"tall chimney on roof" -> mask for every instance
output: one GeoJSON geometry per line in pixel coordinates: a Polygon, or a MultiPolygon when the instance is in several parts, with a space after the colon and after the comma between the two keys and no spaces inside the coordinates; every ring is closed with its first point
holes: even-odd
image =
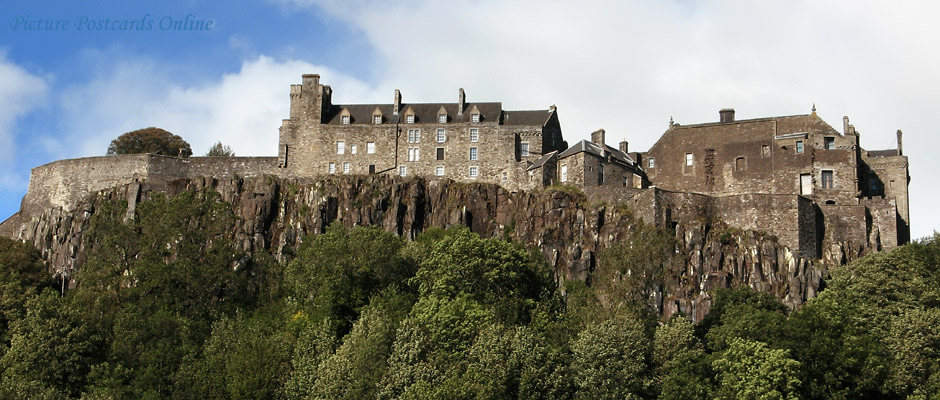
{"type": "Polygon", "coordinates": [[[903,155],[902,136],[902,132],[901,130],[897,130],[897,140],[898,156],[903,155]]]}
{"type": "Polygon", "coordinates": [[[462,115],[465,105],[466,99],[465,92],[463,88],[459,89],[458,111],[458,115],[462,115]]]}
{"type": "Polygon", "coordinates": [[[400,110],[401,102],[402,97],[399,89],[395,90],[394,100],[393,113],[394,115],[398,115],[400,110]]]}
{"type": "Polygon", "coordinates": [[[591,134],[591,141],[596,144],[602,146],[606,145],[605,144],[605,130],[603,129],[598,129],[591,134]]]}
{"type": "Polygon", "coordinates": [[[628,143],[624,138],[619,144],[619,150],[624,153],[628,153],[628,143]]]}
{"type": "Polygon", "coordinates": [[[735,110],[732,108],[724,108],[726,109],[722,109],[719,111],[720,117],[720,122],[725,123],[734,122],[735,120],[735,110]]]}
{"type": "Polygon", "coordinates": [[[849,125],[850,127],[849,121],[849,117],[847,116],[843,116],[843,134],[846,135],[849,133],[849,125]]]}

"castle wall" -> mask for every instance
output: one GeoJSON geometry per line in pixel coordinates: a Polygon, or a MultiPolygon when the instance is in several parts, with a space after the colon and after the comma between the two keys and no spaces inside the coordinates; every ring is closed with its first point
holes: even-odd
{"type": "Polygon", "coordinates": [[[869,243],[873,245],[880,244],[881,249],[891,249],[901,244],[906,243],[901,241],[903,239],[899,231],[903,227],[896,203],[896,199],[877,197],[859,199],[861,204],[868,208],[868,213],[871,218],[871,226],[869,237],[869,243]]]}
{"type": "Polygon", "coordinates": [[[868,190],[864,191],[870,196],[882,195],[888,198],[894,198],[896,202],[897,212],[899,216],[897,231],[898,231],[898,242],[902,244],[910,241],[909,199],[908,188],[909,177],[908,172],[908,160],[906,156],[879,157],[865,157],[863,151],[863,162],[871,173],[870,178],[875,179],[876,191],[871,190],[871,182],[864,186],[868,190]]]}

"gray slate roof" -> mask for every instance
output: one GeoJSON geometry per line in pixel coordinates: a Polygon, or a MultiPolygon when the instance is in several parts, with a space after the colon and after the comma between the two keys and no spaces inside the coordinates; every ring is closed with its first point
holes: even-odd
{"type": "Polygon", "coordinates": [[[383,116],[383,124],[388,123],[393,124],[399,121],[399,117],[404,123],[404,116],[409,108],[414,111],[415,123],[437,123],[439,110],[443,107],[448,114],[448,123],[470,122],[471,117],[470,112],[475,106],[482,116],[480,122],[495,122],[507,125],[525,125],[544,126],[551,114],[548,110],[526,111],[503,111],[501,102],[487,102],[483,103],[465,103],[462,115],[458,115],[458,103],[429,103],[401,104],[398,116],[393,115],[393,104],[373,104],[333,105],[323,117],[323,124],[340,125],[341,120],[340,116],[344,109],[350,112],[350,124],[372,124],[372,117],[374,111],[377,107],[383,116]]]}
{"type": "Polygon", "coordinates": [[[639,167],[633,159],[628,155],[615,148],[603,144],[604,150],[600,146],[587,140],[582,140],[569,148],[558,155],[559,159],[567,157],[581,152],[585,152],[604,158],[606,157],[604,151],[610,154],[610,160],[614,162],[618,162],[626,165],[639,167]]]}

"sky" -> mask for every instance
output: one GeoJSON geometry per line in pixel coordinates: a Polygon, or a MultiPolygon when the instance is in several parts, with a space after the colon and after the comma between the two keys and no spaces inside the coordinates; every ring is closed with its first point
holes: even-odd
{"type": "Polygon", "coordinates": [[[846,114],[859,133],[863,149],[896,149],[896,130],[904,131],[904,154],[910,158],[912,237],[924,237],[940,228],[940,214],[931,211],[940,193],[934,173],[940,170],[940,157],[933,155],[940,142],[933,113],[940,110],[940,2],[912,0],[899,2],[804,0],[670,0],[556,1],[468,0],[457,2],[426,0],[274,0],[240,1],[172,0],[5,0],[0,17],[0,221],[16,212],[28,186],[30,169],[59,159],[104,155],[111,140],[128,131],[156,125],[184,137],[198,156],[219,140],[240,155],[276,156],[277,130],[289,109],[289,85],[299,83],[303,73],[318,73],[333,90],[334,103],[391,103],[395,89],[400,89],[405,102],[456,102],[459,87],[466,90],[468,101],[501,101],[508,110],[543,109],[556,104],[565,139],[572,144],[603,127],[610,142],[628,141],[633,152],[647,150],[667,128],[670,118],[683,125],[717,121],[719,108],[735,108],[737,120],[809,113],[815,103],[818,114],[838,130],[846,114]]]}

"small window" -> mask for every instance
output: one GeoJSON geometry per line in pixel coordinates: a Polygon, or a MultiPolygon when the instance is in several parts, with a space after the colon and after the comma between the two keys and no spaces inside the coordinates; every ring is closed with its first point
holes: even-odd
{"type": "Polygon", "coordinates": [[[407,172],[406,166],[399,166],[399,174],[401,177],[405,177],[407,172]]]}
{"type": "Polygon", "coordinates": [[[479,129],[475,128],[471,128],[470,131],[470,142],[478,142],[479,140],[479,129]]]}
{"type": "Polygon", "coordinates": [[[444,128],[440,128],[438,129],[437,130],[437,142],[442,143],[446,141],[446,132],[444,128]]]}
{"type": "Polygon", "coordinates": [[[382,116],[380,115],[374,115],[373,118],[373,123],[376,124],[381,124],[382,122],[382,116]]]}
{"type": "Polygon", "coordinates": [[[527,142],[523,142],[521,143],[520,144],[520,154],[523,158],[530,155],[529,150],[529,143],[527,142]]]}
{"type": "Polygon", "coordinates": [[[568,170],[567,165],[562,165],[564,166],[561,166],[560,178],[561,182],[567,182],[567,176],[568,170]]]}
{"type": "Polygon", "coordinates": [[[357,145],[352,145],[351,148],[351,154],[357,154],[357,145]]]}
{"type": "Polygon", "coordinates": [[[768,145],[762,145],[761,154],[763,158],[771,157],[770,156],[770,146],[768,145]]]}
{"type": "Polygon", "coordinates": [[[409,148],[408,147],[407,152],[408,161],[411,162],[419,161],[419,148],[409,148]]]}
{"type": "Polygon", "coordinates": [[[335,163],[331,162],[328,165],[328,171],[330,174],[334,174],[336,171],[336,167],[335,163]]]}
{"type": "Polygon", "coordinates": [[[503,171],[501,175],[502,177],[502,181],[507,181],[508,179],[508,173],[504,171],[503,171]]]}
{"type": "Polygon", "coordinates": [[[373,142],[367,142],[367,154],[374,154],[375,152],[375,143],[373,142]]]}
{"type": "Polygon", "coordinates": [[[655,166],[655,158],[652,157],[648,159],[648,168],[654,168],[655,166]]]}
{"type": "Polygon", "coordinates": [[[338,141],[336,144],[336,148],[337,154],[344,154],[345,152],[345,142],[343,141],[338,141]]]}
{"type": "Polygon", "coordinates": [[[480,114],[476,113],[472,114],[471,115],[471,122],[476,123],[480,122],[480,114]]]}
{"type": "Polygon", "coordinates": [[[796,144],[796,154],[803,154],[804,152],[804,145],[803,141],[797,141],[796,144]]]}
{"type": "Polygon", "coordinates": [[[685,165],[688,166],[692,166],[694,162],[694,157],[692,153],[686,153],[685,158],[685,165]]]}
{"type": "Polygon", "coordinates": [[[444,160],[444,149],[443,147],[439,147],[437,148],[436,149],[436,159],[439,160],[444,160]]]}
{"type": "Polygon", "coordinates": [[[478,160],[478,151],[477,147],[470,147],[469,152],[469,158],[471,161],[478,160]]]}
{"type": "Polygon", "coordinates": [[[470,168],[469,166],[469,175],[471,178],[475,178],[478,177],[479,173],[479,167],[475,166],[471,166],[470,168]]]}
{"type": "Polygon", "coordinates": [[[625,175],[623,178],[622,176],[622,186],[627,187],[628,185],[628,179],[625,175]]]}
{"type": "Polygon", "coordinates": [[[447,122],[447,115],[445,114],[439,114],[438,117],[438,122],[443,124],[447,122]]]}
{"type": "Polygon", "coordinates": [[[436,166],[435,171],[435,175],[439,176],[443,176],[444,174],[444,166],[436,166]]]}
{"type": "Polygon", "coordinates": [[[348,162],[344,162],[343,165],[343,172],[344,174],[348,174],[350,171],[350,163],[348,162]]]}
{"type": "Polygon", "coordinates": [[[348,125],[350,122],[350,116],[348,115],[345,115],[341,116],[341,124],[346,125],[348,125]]]}
{"type": "Polygon", "coordinates": [[[821,173],[821,185],[823,189],[833,189],[834,185],[833,178],[834,173],[830,170],[823,170],[821,173]]]}
{"type": "Polygon", "coordinates": [[[415,121],[415,116],[413,115],[407,115],[406,118],[406,123],[411,124],[413,124],[415,121]]]}
{"type": "Polygon", "coordinates": [[[371,176],[371,174],[375,174],[375,166],[374,164],[370,164],[368,167],[368,172],[371,176]]]}
{"type": "Polygon", "coordinates": [[[408,132],[408,142],[411,143],[419,143],[420,141],[420,130],[418,129],[409,129],[408,132]]]}
{"type": "Polygon", "coordinates": [[[835,148],[834,143],[834,137],[825,137],[824,140],[824,148],[827,150],[832,150],[835,148]]]}
{"type": "Polygon", "coordinates": [[[746,170],[747,168],[746,158],[742,157],[737,157],[735,161],[735,167],[736,171],[742,172],[746,170]]]}

